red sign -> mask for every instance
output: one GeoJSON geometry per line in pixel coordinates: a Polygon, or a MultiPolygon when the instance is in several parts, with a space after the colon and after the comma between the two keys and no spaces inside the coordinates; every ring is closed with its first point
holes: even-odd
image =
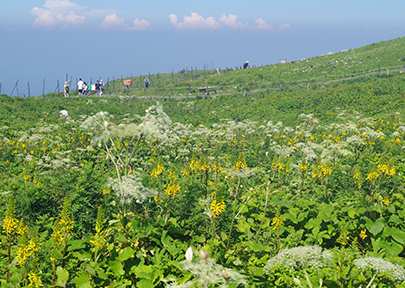
{"type": "Polygon", "coordinates": [[[123,85],[126,86],[132,86],[132,80],[123,80],[123,85]]]}

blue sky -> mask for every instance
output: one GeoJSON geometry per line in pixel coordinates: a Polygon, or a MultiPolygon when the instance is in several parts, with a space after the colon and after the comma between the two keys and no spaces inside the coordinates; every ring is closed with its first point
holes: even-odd
{"type": "Polygon", "coordinates": [[[293,0],[275,1],[271,0],[229,1],[182,1],[153,0],[145,1],[122,0],[108,1],[81,0],[15,0],[0,2],[0,66],[0,79],[3,93],[9,94],[18,78],[20,85],[19,94],[27,94],[27,82],[31,82],[31,95],[41,94],[43,79],[47,79],[45,91],[54,91],[57,80],[63,81],[67,72],[74,78],[90,79],[136,75],[149,73],[177,71],[190,66],[201,68],[207,63],[216,67],[235,67],[248,60],[253,64],[274,64],[282,57],[290,61],[353,48],[372,43],[405,36],[405,22],[403,16],[405,1],[401,0],[380,1],[346,0],[293,0]]]}

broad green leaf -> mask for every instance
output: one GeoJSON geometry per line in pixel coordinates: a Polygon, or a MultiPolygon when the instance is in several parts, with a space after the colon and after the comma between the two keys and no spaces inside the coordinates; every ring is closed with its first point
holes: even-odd
{"type": "Polygon", "coordinates": [[[86,272],[82,272],[76,279],[75,283],[77,288],[91,288],[90,279],[90,277],[88,273],[86,272]]]}
{"type": "Polygon", "coordinates": [[[126,247],[121,251],[116,259],[116,260],[121,262],[133,257],[135,253],[135,249],[134,251],[131,247],[126,247]]]}
{"type": "Polygon", "coordinates": [[[267,245],[262,245],[257,243],[253,241],[250,241],[246,242],[248,246],[249,246],[251,250],[252,248],[252,251],[257,252],[263,251],[267,252],[270,251],[270,247],[267,245]]]}
{"type": "Polygon", "coordinates": [[[57,284],[63,286],[61,287],[66,287],[66,284],[69,278],[69,272],[65,269],[59,266],[60,267],[57,267],[56,273],[57,277],[58,275],[57,284]]]}
{"type": "Polygon", "coordinates": [[[405,245],[405,232],[397,228],[393,227],[391,229],[391,236],[394,240],[403,245],[405,245]]]}
{"type": "Polygon", "coordinates": [[[367,230],[371,232],[374,236],[381,232],[383,230],[384,226],[384,220],[383,218],[379,218],[374,222],[370,222],[366,223],[366,226],[367,230]]]}
{"type": "Polygon", "coordinates": [[[120,262],[116,261],[111,261],[109,264],[109,268],[113,271],[116,276],[122,275],[126,272],[123,270],[123,266],[120,262]]]}
{"type": "Polygon", "coordinates": [[[206,239],[204,235],[200,235],[202,236],[194,236],[193,239],[195,242],[200,243],[205,243],[206,239]]]}
{"type": "Polygon", "coordinates": [[[61,260],[63,257],[62,253],[58,250],[52,250],[52,256],[56,259],[61,260]]]}
{"type": "Polygon", "coordinates": [[[357,210],[352,206],[350,207],[349,207],[347,211],[350,218],[354,219],[358,214],[357,215],[357,210]]]}
{"type": "Polygon", "coordinates": [[[67,250],[67,251],[71,251],[85,248],[85,240],[72,240],[68,242],[69,245],[70,243],[70,245],[67,250]]]}
{"type": "Polygon", "coordinates": [[[139,287],[146,288],[150,288],[154,287],[154,285],[152,281],[148,279],[141,279],[141,280],[137,282],[138,286],[139,287]]]}
{"type": "Polygon", "coordinates": [[[398,256],[403,250],[403,245],[396,242],[392,242],[388,250],[387,251],[387,255],[392,256],[398,256]]]}

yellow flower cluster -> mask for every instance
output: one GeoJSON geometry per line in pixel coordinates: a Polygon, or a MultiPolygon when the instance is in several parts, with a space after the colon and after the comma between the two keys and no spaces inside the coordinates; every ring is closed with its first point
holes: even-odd
{"type": "Polygon", "coordinates": [[[11,234],[15,232],[19,225],[19,223],[18,219],[14,218],[15,217],[11,217],[7,215],[6,216],[3,220],[3,228],[6,233],[11,234]]]}
{"type": "Polygon", "coordinates": [[[273,230],[275,230],[281,227],[284,223],[282,220],[282,219],[280,215],[278,215],[274,217],[272,221],[273,230]]]}
{"type": "Polygon", "coordinates": [[[332,167],[329,165],[325,165],[319,164],[318,167],[315,168],[312,173],[312,177],[314,178],[319,177],[319,178],[323,177],[327,177],[327,176],[331,175],[332,171],[332,167]]]}
{"type": "Polygon", "coordinates": [[[299,166],[299,170],[302,172],[305,172],[306,171],[308,166],[307,165],[305,162],[301,162],[299,166]]]}
{"type": "Polygon", "coordinates": [[[190,171],[188,170],[184,170],[182,174],[183,177],[188,178],[190,174],[190,171]]]}
{"type": "Polygon", "coordinates": [[[233,170],[238,171],[236,170],[241,170],[245,168],[247,168],[247,166],[246,161],[244,157],[244,153],[242,151],[239,156],[235,162],[233,166],[233,170]]]}
{"type": "Polygon", "coordinates": [[[357,180],[360,180],[362,175],[361,176],[361,172],[357,171],[358,172],[354,172],[353,178],[357,180]]]}
{"type": "Polygon", "coordinates": [[[101,233],[96,233],[89,242],[93,244],[94,246],[99,247],[103,246],[106,242],[105,238],[101,235],[99,234],[101,233]]]}
{"type": "Polygon", "coordinates": [[[213,170],[215,173],[219,173],[222,172],[223,169],[222,168],[220,164],[221,163],[215,163],[213,166],[213,170]]]}
{"type": "Polygon", "coordinates": [[[159,163],[161,162],[158,162],[156,167],[152,170],[151,176],[155,178],[156,178],[164,172],[165,170],[164,166],[159,163]]]}
{"type": "Polygon", "coordinates": [[[190,162],[189,166],[192,171],[194,171],[198,170],[200,165],[198,161],[199,160],[194,160],[194,159],[190,162]]]}
{"type": "Polygon", "coordinates": [[[367,237],[366,230],[367,229],[365,229],[361,231],[359,235],[359,237],[363,240],[367,237]]]}
{"type": "Polygon", "coordinates": [[[109,195],[110,193],[110,189],[108,188],[104,188],[102,192],[103,192],[103,195],[109,195]]]}
{"type": "Polygon", "coordinates": [[[210,205],[210,209],[212,213],[213,216],[216,217],[223,213],[225,210],[226,206],[224,200],[219,201],[217,202],[214,198],[210,205]]]}
{"type": "Polygon", "coordinates": [[[388,206],[390,202],[388,198],[386,198],[382,200],[383,204],[387,206],[388,206]]]}
{"type": "Polygon", "coordinates": [[[366,179],[372,182],[378,178],[379,177],[379,173],[377,172],[371,172],[367,174],[367,178],[366,179]]]}
{"type": "Polygon", "coordinates": [[[171,170],[170,172],[169,170],[169,178],[170,180],[174,180],[175,178],[175,172],[171,170]]]}
{"type": "Polygon", "coordinates": [[[165,190],[166,195],[171,196],[176,196],[177,193],[180,192],[180,186],[178,184],[174,183],[169,183],[165,190]]]}
{"type": "Polygon", "coordinates": [[[28,278],[30,282],[29,286],[32,287],[36,287],[34,288],[44,286],[42,283],[41,278],[35,273],[29,273],[28,276],[28,278]]]}
{"type": "Polygon", "coordinates": [[[385,174],[390,177],[393,177],[395,175],[396,171],[396,170],[395,166],[388,166],[387,164],[383,164],[382,163],[378,164],[378,170],[384,174],[385,174]]]}
{"type": "Polygon", "coordinates": [[[209,171],[211,170],[210,166],[207,162],[203,161],[202,161],[200,165],[199,170],[202,172],[209,171]]]}

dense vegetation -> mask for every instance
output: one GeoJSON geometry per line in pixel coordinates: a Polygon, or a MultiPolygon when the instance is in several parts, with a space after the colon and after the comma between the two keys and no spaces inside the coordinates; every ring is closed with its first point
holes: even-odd
{"type": "Polygon", "coordinates": [[[402,65],[404,38],[330,55],[286,64],[231,71],[219,76],[208,72],[195,79],[176,81],[165,86],[180,87],[190,81],[195,86],[232,85],[251,82],[251,95],[231,94],[247,88],[238,86],[228,93],[213,92],[206,100],[202,97],[177,99],[117,97],[73,97],[60,99],[48,94],[46,98],[13,98],[1,95],[0,164],[2,190],[0,196],[1,231],[0,260],[2,287],[195,287],[372,287],[404,287],[405,199],[403,143],[405,139],[404,113],[405,87],[402,73],[382,73],[354,78],[356,72],[402,65]],[[345,81],[317,82],[292,88],[301,79],[323,77],[327,74],[348,74],[345,81]],[[267,86],[270,79],[284,85],[283,90],[255,91],[267,86]],[[334,65],[346,57],[356,58],[355,63],[334,65]],[[67,110],[70,117],[60,117],[60,110],[67,110]],[[252,83],[261,74],[264,83],[252,83]]]}

